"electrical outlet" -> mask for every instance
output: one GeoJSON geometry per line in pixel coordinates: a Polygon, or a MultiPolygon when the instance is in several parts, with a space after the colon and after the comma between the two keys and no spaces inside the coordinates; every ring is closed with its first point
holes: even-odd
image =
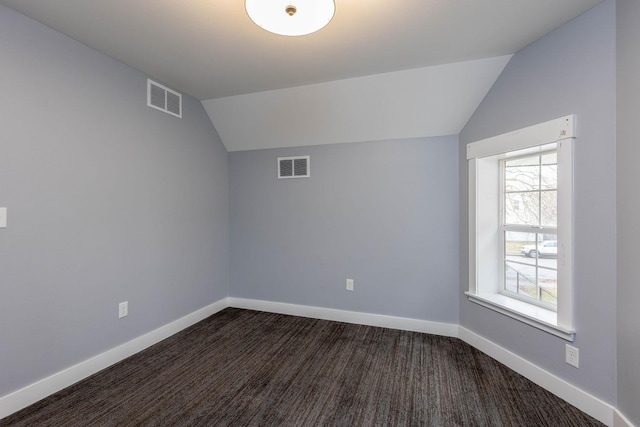
{"type": "Polygon", "coordinates": [[[579,367],[579,349],[568,344],[566,344],[566,353],[565,355],[566,359],[566,363],[571,365],[577,368],[579,367]]]}
{"type": "Polygon", "coordinates": [[[354,280],[352,279],[346,279],[346,290],[349,291],[353,291],[354,289],[354,280]]]}
{"type": "Polygon", "coordinates": [[[119,303],[119,316],[117,317],[121,318],[126,317],[128,314],[128,301],[123,302],[119,303]]]}

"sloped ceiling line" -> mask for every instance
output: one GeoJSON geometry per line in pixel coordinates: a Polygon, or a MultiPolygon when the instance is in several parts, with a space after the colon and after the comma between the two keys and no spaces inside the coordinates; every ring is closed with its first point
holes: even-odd
{"type": "Polygon", "coordinates": [[[272,148],[437,136],[458,134],[507,64],[512,55],[497,57],[374,75],[330,82],[201,101],[228,151],[237,151],[272,148]]]}

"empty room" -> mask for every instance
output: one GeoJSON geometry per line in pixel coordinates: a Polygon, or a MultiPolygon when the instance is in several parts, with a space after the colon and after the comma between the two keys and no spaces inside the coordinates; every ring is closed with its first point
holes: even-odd
{"type": "Polygon", "coordinates": [[[633,0],[398,0],[210,0],[162,1],[0,0],[0,426],[497,426],[640,426],[640,284],[637,264],[640,257],[640,167],[640,2],[633,0]]]}

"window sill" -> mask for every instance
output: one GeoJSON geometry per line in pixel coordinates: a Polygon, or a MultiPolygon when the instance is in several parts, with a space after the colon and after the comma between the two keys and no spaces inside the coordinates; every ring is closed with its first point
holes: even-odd
{"type": "Polygon", "coordinates": [[[557,325],[557,313],[532,304],[509,297],[501,294],[473,294],[469,292],[465,292],[469,299],[471,301],[532,326],[569,341],[573,342],[575,337],[575,330],[568,330],[557,325]]]}

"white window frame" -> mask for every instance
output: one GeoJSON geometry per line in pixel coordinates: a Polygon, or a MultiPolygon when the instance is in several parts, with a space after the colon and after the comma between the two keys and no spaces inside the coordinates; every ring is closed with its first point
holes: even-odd
{"type": "Polygon", "coordinates": [[[570,115],[502,135],[467,144],[467,156],[469,171],[469,289],[466,293],[471,301],[570,341],[575,339],[573,320],[573,149],[575,138],[575,115],[570,115]],[[501,293],[502,283],[501,275],[503,259],[501,240],[500,161],[508,156],[517,156],[551,150],[556,148],[558,155],[558,222],[557,227],[558,245],[558,303],[555,311],[501,293]]]}
{"type": "MultiPolygon", "coordinates": [[[[505,216],[505,165],[506,161],[536,156],[540,156],[551,153],[557,153],[557,149],[554,146],[547,150],[540,149],[536,152],[519,155],[515,152],[506,153],[499,160],[500,179],[499,183],[500,187],[500,223],[499,244],[500,256],[502,261],[500,265],[500,288],[499,292],[509,297],[522,300],[522,301],[542,307],[557,312],[557,305],[537,299],[530,298],[514,292],[507,290],[505,284],[505,264],[506,260],[505,245],[505,232],[514,232],[538,234],[552,234],[557,236],[557,226],[539,226],[525,225],[507,224],[505,216]]],[[[552,269],[547,267],[539,267],[538,262],[540,257],[537,257],[535,266],[537,283],[538,271],[541,269],[552,269]]],[[[544,191],[539,187],[536,191],[540,194],[544,191]]],[[[557,144],[548,144],[548,146],[553,146],[557,144]]]]}

